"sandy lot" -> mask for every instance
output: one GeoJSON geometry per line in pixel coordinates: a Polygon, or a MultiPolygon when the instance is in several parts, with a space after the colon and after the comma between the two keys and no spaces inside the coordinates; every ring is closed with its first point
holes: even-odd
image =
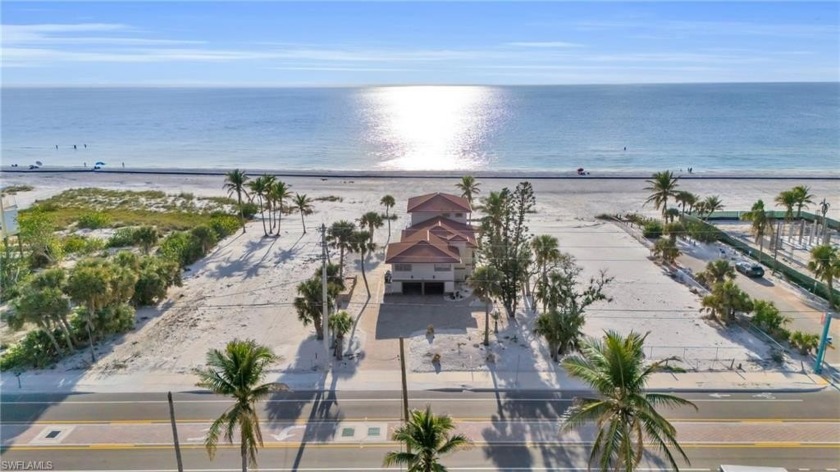
{"type": "MultiPolygon", "coordinates": [[[[252,338],[273,348],[284,360],[277,368],[290,373],[317,370],[323,360],[323,345],[314,340],[314,328],[301,326],[292,305],[296,285],[319,268],[318,226],[342,219],[354,220],[370,209],[382,209],[378,200],[387,193],[396,197],[398,220],[393,222],[390,237],[395,240],[405,225],[404,210],[409,196],[438,191],[453,192],[456,179],[392,179],[284,178],[294,191],[314,197],[338,195],[345,201],[316,204],[304,234],[298,215],[284,220],[281,238],[263,238],[260,222],[250,222],[247,233],[229,237],[185,275],[185,284],[158,307],[139,310],[137,329],[100,347],[101,360],[89,370],[92,377],[115,371],[126,373],[185,373],[202,363],[207,349],[221,346],[233,337],[252,338]]],[[[584,268],[584,278],[606,269],[616,280],[608,289],[615,301],[591,307],[585,332],[597,336],[605,330],[650,332],[647,342],[653,358],[675,355],[685,356],[694,367],[714,368],[714,358],[743,360],[764,357],[767,348],[749,335],[724,331],[700,318],[698,297],[663,273],[660,268],[648,260],[649,251],[618,227],[592,218],[597,213],[654,212],[641,204],[646,196],[643,180],[534,180],[538,205],[529,227],[534,234],[551,234],[559,238],[562,250],[571,253],[584,268]]],[[[551,370],[543,344],[530,333],[534,315],[522,315],[515,324],[503,320],[491,363],[480,343],[484,325],[484,307],[469,300],[437,308],[424,306],[450,303],[437,299],[412,303],[421,311],[430,310],[449,320],[437,322],[435,338],[431,341],[424,335],[428,321],[415,321],[402,327],[415,334],[410,341],[412,371],[434,370],[428,356],[431,350],[442,352],[442,370],[512,369],[551,370]]],[[[381,249],[365,262],[374,297],[368,301],[361,280],[347,309],[357,320],[348,349],[351,356],[341,368],[348,370],[394,368],[397,340],[388,327],[402,322],[393,316],[418,316],[409,307],[396,307],[382,296],[383,253],[381,249]]],[[[128,190],[160,189],[170,193],[189,192],[202,196],[223,195],[221,176],[175,176],[115,174],[2,174],[3,185],[30,184],[36,189],[14,197],[21,208],[68,188],[91,186],[128,190]]],[[[798,182],[773,180],[726,181],[720,180],[685,181],[683,188],[705,195],[720,194],[728,209],[748,208],[759,197],[771,201],[774,195],[798,182]]],[[[835,181],[808,181],[813,194],[836,201],[839,193],[835,181]]],[[[482,195],[505,186],[516,186],[516,180],[483,180],[482,195]]],[[[56,370],[86,367],[84,352],[62,362],[56,370]]],[[[385,227],[376,232],[376,242],[383,247],[389,237],[385,227]]],[[[359,262],[351,257],[347,267],[350,274],[358,272],[359,262]]],[[[830,210],[830,217],[840,216],[840,206],[830,210]]]]}

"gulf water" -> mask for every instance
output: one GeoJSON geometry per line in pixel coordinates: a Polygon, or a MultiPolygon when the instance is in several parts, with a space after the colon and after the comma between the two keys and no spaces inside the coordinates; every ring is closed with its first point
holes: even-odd
{"type": "Polygon", "coordinates": [[[766,172],[796,170],[836,172],[840,165],[840,83],[791,83],[773,84],[590,85],[572,86],[450,86],[323,88],[2,88],[2,164],[24,166],[39,160],[46,166],[78,166],[103,161],[107,167],[228,168],[296,170],[452,170],[565,172],[582,167],[590,171],[644,171],[693,167],[694,171],[766,172]]]}

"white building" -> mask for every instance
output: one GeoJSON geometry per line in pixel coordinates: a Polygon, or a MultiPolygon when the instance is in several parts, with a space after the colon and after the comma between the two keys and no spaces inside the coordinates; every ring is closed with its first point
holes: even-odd
{"type": "Polygon", "coordinates": [[[388,293],[423,294],[438,294],[455,292],[456,282],[462,282],[472,273],[474,265],[474,252],[477,246],[474,228],[468,224],[471,208],[467,199],[450,194],[435,193],[409,198],[407,210],[411,215],[411,226],[403,231],[400,241],[388,245],[385,262],[391,265],[391,282],[388,288],[388,293]]]}

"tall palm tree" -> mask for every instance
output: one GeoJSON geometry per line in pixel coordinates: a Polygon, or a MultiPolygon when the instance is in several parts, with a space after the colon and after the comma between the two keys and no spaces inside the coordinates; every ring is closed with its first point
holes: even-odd
{"type": "Polygon", "coordinates": [[[773,230],[772,220],[766,211],[762,200],[758,200],[753,205],[750,211],[742,214],[741,219],[751,222],[751,232],[753,233],[755,240],[759,245],[759,261],[763,250],[764,239],[768,234],[772,240],[773,230]]]}
{"type": "Polygon", "coordinates": [[[428,405],[425,411],[415,410],[411,411],[406,423],[394,432],[392,439],[405,445],[408,452],[390,452],[386,454],[384,461],[385,466],[399,465],[406,466],[408,472],[446,472],[447,470],[440,462],[440,456],[469,447],[471,443],[465,436],[460,434],[452,435],[451,433],[455,428],[454,422],[448,415],[433,415],[428,405]]]}
{"type": "Polygon", "coordinates": [[[792,223],[794,217],[794,213],[793,209],[797,202],[797,195],[791,190],[785,190],[775,197],[776,206],[781,206],[785,208],[785,223],[788,227],[787,231],[789,236],[792,232],[790,226],[792,223]]]}
{"type": "Polygon", "coordinates": [[[362,215],[359,219],[359,223],[362,228],[367,228],[371,243],[373,242],[374,230],[383,226],[383,220],[381,215],[377,212],[373,211],[369,211],[362,215]]]}
{"type": "Polygon", "coordinates": [[[585,323],[585,319],[582,313],[578,312],[562,313],[554,307],[540,314],[535,321],[533,333],[544,337],[547,341],[551,358],[555,362],[559,360],[559,356],[568,352],[570,348],[578,349],[580,341],[584,336],[582,329],[585,323]]]}
{"type": "Polygon", "coordinates": [[[467,175],[462,177],[460,182],[456,183],[455,186],[462,192],[461,196],[469,201],[470,205],[472,205],[474,197],[480,193],[480,184],[473,176],[467,175]]]}
{"type": "Polygon", "coordinates": [[[687,208],[691,209],[696,204],[698,200],[698,196],[688,191],[680,190],[682,191],[677,191],[674,197],[675,201],[680,205],[682,215],[685,214],[687,208]]]}
{"type": "Polygon", "coordinates": [[[271,364],[280,360],[269,348],[258,344],[253,340],[240,340],[236,339],[228,343],[224,351],[212,349],[207,353],[206,362],[207,366],[194,371],[199,378],[197,386],[210,389],[213,393],[232,397],[235,403],[212,423],[205,438],[205,446],[211,459],[213,459],[219,439],[222,434],[227,442],[232,443],[235,429],[239,429],[239,437],[242,471],[246,472],[249,465],[256,467],[257,446],[264,446],[255,403],[273,392],[288,389],[285,385],[277,383],[262,383],[265,369],[271,364]]]}
{"type": "Polygon", "coordinates": [[[371,294],[366,276],[365,263],[365,259],[368,253],[375,251],[377,247],[367,231],[358,231],[353,233],[350,244],[353,252],[360,254],[360,266],[368,297],[370,299],[371,294]]]}
{"type": "Polygon", "coordinates": [[[254,195],[258,198],[262,224],[265,236],[269,235],[266,225],[264,214],[265,208],[263,199],[269,189],[267,185],[268,181],[267,180],[268,176],[265,175],[247,183],[253,195],[254,195]]]}
{"type": "MultiPolygon", "coordinates": [[[[33,323],[46,334],[59,356],[65,352],[55,336],[55,330],[60,324],[59,319],[66,318],[70,311],[69,299],[64,295],[59,287],[36,287],[28,283],[11,305],[15,308],[5,319],[11,329],[16,331],[20,329],[28,322],[33,323]]],[[[63,337],[71,353],[74,348],[68,336],[63,337]]]]}
{"type": "Polygon", "coordinates": [[[343,348],[344,336],[351,330],[353,323],[353,319],[351,315],[345,311],[340,311],[330,316],[328,322],[331,332],[335,335],[334,352],[335,357],[339,360],[343,360],[343,348]]]}
{"type": "Polygon", "coordinates": [[[312,200],[305,195],[303,195],[296,193],[293,199],[293,204],[295,209],[300,213],[302,222],[303,232],[305,235],[306,231],[304,216],[309,215],[313,213],[313,209],[312,200]]]}
{"type": "Polygon", "coordinates": [[[485,303],[485,328],[484,345],[489,346],[489,320],[490,308],[492,304],[492,297],[498,292],[500,275],[498,269],[492,266],[482,266],[477,268],[469,278],[468,283],[473,291],[473,295],[485,303]]]}
{"type": "Polygon", "coordinates": [[[385,214],[385,220],[387,221],[388,229],[388,242],[390,241],[391,231],[391,227],[390,223],[391,219],[389,212],[389,210],[395,206],[395,200],[393,196],[389,195],[386,195],[381,198],[380,203],[381,205],[385,206],[386,211],[385,214]]]}
{"type": "MultiPolygon", "coordinates": [[[[547,281],[547,275],[551,265],[559,261],[562,256],[557,238],[549,235],[539,235],[531,240],[531,246],[534,256],[534,260],[539,277],[544,285],[547,281]]],[[[535,287],[532,291],[536,291],[535,287]]]]}
{"type": "Polygon", "coordinates": [[[275,206],[275,199],[272,191],[276,182],[276,177],[272,175],[263,174],[265,189],[264,196],[268,214],[268,224],[269,234],[273,234],[275,224],[274,221],[275,216],[274,212],[275,206]]]}
{"type": "Polygon", "coordinates": [[[565,430],[573,429],[585,423],[595,422],[599,429],[589,459],[590,467],[595,461],[602,472],[614,470],[635,471],[642,458],[646,443],[651,443],[664,453],[672,470],[679,471],[677,463],[671,450],[672,446],[688,464],[688,458],[678,443],[676,429],[657,411],[658,407],[688,406],[697,407],[692,403],[679,397],[662,393],[649,393],[645,391],[645,385],[653,373],[665,370],[668,362],[680,360],[673,357],[645,365],[643,349],[646,337],[632,331],[626,338],[613,331],[607,331],[603,340],[587,339],[580,344],[581,355],[565,359],[563,364],[571,375],[584,381],[600,394],[600,398],[587,398],[574,408],[563,426],[565,430]]]}
{"type": "Polygon", "coordinates": [[[246,185],[249,179],[245,172],[238,169],[236,169],[225,174],[225,182],[223,188],[228,191],[228,195],[231,196],[235,193],[237,195],[237,199],[241,225],[243,233],[245,233],[244,211],[242,205],[242,197],[243,193],[247,196],[246,185]]]}
{"type": "Polygon", "coordinates": [[[828,290],[828,301],[830,307],[835,307],[833,288],[833,282],[836,278],[840,278],[840,256],[838,253],[838,249],[830,245],[821,245],[811,249],[811,259],[808,263],[808,269],[813,272],[816,277],[826,283],[828,290]]]}
{"type": "Polygon", "coordinates": [[[675,196],[679,178],[673,175],[671,171],[655,172],[651,179],[646,181],[651,186],[644,188],[652,193],[644,203],[653,203],[655,209],[661,209],[662,213],[664,219],[667,208],[667,202],[669,197],[675,196]]]}
{"type": "Polygon", "coordinates": [[[809,204],[814,203],[813,201],[814,195],[810,194],[810,188],[806,186],[800,185],[792,188],[791,191],[794,195],[797,209],[796,218],[800,220],[799,237],[799,242],[801,244],[804,233],[805,220],[801,218],[801,212],[803,208],[807,208],[809,204]]]}
{"type": "Polygon", "coordinates": [[[286,200],[291,198],[290,186],[281,180],[274,182],[269,191],[277,213],[275,220],[277,227],[277,234],[279,237],[282,216],[286,208],[285,205],[286,200]]]}
{"type": "Polygon", "coordinates": [[[486,225],[492,228],[498,228],[503,224],[502,219],[505,213],[507,202],[507,195],[501,192],[491,191],[489,195],[482,200],[482,205],[478,208],[483,211],[485,215],[482,219],[482,226],[486,225]]]}
{"type": "Polygon", "coordinates": [[[707,218],[708,217],[715,212],[722,210],[724,206],[718,195],[707,196],[703,201],[703,209],[707,218]]]}
{"type": "Polygon", "coordinates": [[[718,259],[707,263],[705,270],[697,274],[697,276],[703,283],[709,287],[711,287],[719,283],[734,279],[736,275],[734,267],[726,259],[718,259]]]}
{"type": "Polygon", "coordinates": [[[343,279],[345,253],[351,250],[352,236],[356,229],[355,223],[344,220],[340,220],[332,224],[328,230],[327,240],[333,249],[339,249],[340,253],[339,269],[340,277],[343,279]]]}

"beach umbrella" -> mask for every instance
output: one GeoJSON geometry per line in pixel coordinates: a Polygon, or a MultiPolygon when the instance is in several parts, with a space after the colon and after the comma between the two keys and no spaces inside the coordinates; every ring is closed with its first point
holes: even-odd
{"type": "Polygon", "coordinates": [[[106,165],[106,163],[99,161],[94,164],[97,166],[102,166],[106,165]]]}
{"type": "Polygon", "coordinates": [[[39,166],[42,166],[43,165],[41,161],[35,161],[35,164],[39,166]]]}

